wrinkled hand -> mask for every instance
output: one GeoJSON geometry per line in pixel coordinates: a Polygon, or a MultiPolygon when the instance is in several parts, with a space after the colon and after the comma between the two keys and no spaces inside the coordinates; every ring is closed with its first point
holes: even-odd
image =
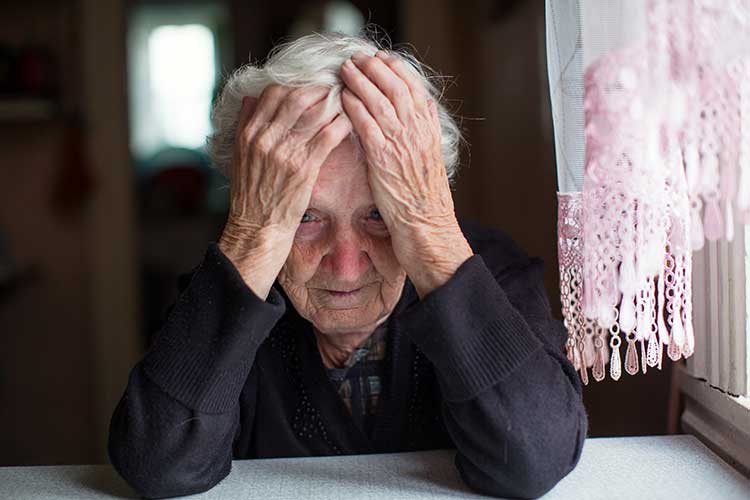
{"type": "Polygon", "coordinates": [[[219,242],[219,248],[233,263],[251,289],[264,300],[291,250],[295,233],[309,202],[320,167],[333,149],[351,132],[351,123],[346,116],[326,107],[325,99],[330,90],[319,87],[308,87],[295,89],[272,84],[265,89],[259,98],[245,97],[240,113],[235,141],[235,150],[230,173],[230,208],[227,222],[219,242]]]}
{"type": "Polygon", "coordinates": [[[368,178],[375,202],[390,232],[394,252],[422,297],[447,281],[472,252],[457,223],[450,187],[442,157],[440,124],[436,105],[416,75],[412,74],[403,61],[380,50],[374,58],[359,52],[342,65],[341,75],[346,87],[342,93],[342,104],[362,144],[368,164],[368,178]]]}

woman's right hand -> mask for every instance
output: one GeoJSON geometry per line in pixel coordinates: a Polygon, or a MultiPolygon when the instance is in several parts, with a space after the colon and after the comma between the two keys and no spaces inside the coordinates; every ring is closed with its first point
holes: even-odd
{"type": "Polygon", "coordinates": [[[351,124],[345,115],[326,108],[326,98],[330,89],[319,87],[290,88],[278,85],[269,85],[258,98],[244,97],[240,113],[235,140],[235,150],[230,172],[230,207],[228,219],[218,244],[223,253],[231,260],[246,283],[264,301],[288,256],[300,221],[307,208],[321,166],[330,153],[351,131],[351,124]]]}

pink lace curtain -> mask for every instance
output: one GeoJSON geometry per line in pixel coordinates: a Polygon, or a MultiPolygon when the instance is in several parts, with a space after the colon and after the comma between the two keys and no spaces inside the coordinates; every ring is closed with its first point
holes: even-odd
{"type": "Polygon", "coordinates": [[[547,39],[549,79],[554,122],[559,186],[558,238],[561,291],[564,319],[569,335],[567,352],[584,382],[605,379],[607,363],[611,378],[619,380],[623,369],[630,374],[661,366],[665,351],[672,361],[692,355],[694,347],[691,293],[692,251],[701,248],[706,240],[733,239],[735,224],[750,224],[750,0],[547,0],[547,39]]]}

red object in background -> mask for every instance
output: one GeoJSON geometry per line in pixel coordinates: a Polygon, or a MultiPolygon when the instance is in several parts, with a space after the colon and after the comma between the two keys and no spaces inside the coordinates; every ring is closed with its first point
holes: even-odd
{"type": "Polygon", "coordinates": [[[190,212],[199,210],[204,203],[207,189],[207,179],[205,173],[191,165],[172,164],[168,167],[164,168],[154,175],[149,183],[153,193],[158,193],[162,196],[169,195],[171,201],[180,212],[190,212]]]}
{"type": "Polygon", "coordinates": [[[14,68],[15,78],[15,89],[16,93],[27,96],[54,98],[58,96],[59,84],[59,78],[54,57],[51,51],[47,48],[35,46],[27,46],[20,49],[16,57],[14,68]]]}
{"type": "Polygon", "coordinates": [[[72,123],[66,127],[60,166],[56,175],[55,184],[53,188],[53,203],[57,212],[63,215],[69,215],[73,212],[78,212],[92,196],[95,185],[94,176],[92,172],[84,150],[83,137],[83,128],[80,123],[72,123]]]}

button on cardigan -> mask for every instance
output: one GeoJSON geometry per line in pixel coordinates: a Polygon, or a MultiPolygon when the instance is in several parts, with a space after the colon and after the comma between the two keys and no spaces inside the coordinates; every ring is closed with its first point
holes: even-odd
{"type": "Polygon", "coordinates": [[[408,278],[401,297],[389,319],[381,391],[371,434],[358,427],[326,374],[310,324],[295,311],[277,282],[264,302],[247,287],[236,269],[214,243],[210,244],[201,263],[190,274],[149,350],[131,371],[126,389],[111,419],[108,451],[113,466],[142,497],[157,498],[194,494],[210,489],[229,474],[233,459],[357,454],[456,448],[455,467],[466,484],[477,492],[500,497],[535,498],[544,494],[576,466],[588,429],[579,380],[565,354],[566,333],[561,323],[553,318],[543,286],[542,260],[528,257],[504,232],[462,223],[462,228],[475,254],[462,264],[450,280],[420,300],[408,278]]]}

